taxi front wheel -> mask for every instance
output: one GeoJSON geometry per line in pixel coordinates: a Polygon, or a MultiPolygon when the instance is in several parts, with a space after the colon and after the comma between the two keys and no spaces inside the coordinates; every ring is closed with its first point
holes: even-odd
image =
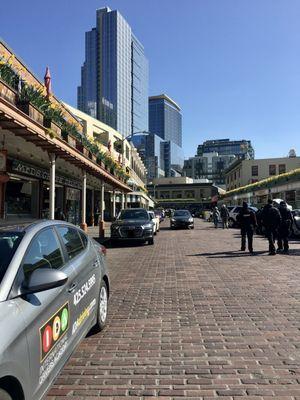
{"type": "Polygon", "coordinates": [[[95,328],[99,331],[103,330],[105,326],[107,321],[108,307],[108,294],[107,287],[103,279],[100,286],[98,303],[97,318],[97,322],[95,326],[95,328]]]}
{"type": "Polygon", "coordinates": [[[4,390],[0,388],[0,400],[13,400],[9,393],[4,390]]]}

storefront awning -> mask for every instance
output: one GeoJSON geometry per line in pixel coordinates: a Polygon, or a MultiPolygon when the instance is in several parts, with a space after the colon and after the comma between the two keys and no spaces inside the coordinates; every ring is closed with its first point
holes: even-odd
{"type": "Polygon", "coordinates": [[[62,158],[90,174],[107,183],[116,189],[126,192],[132,192],[131,188],[125,183],[121,181],[116,177],[107,171],[99,165],[82,154],[59,137],[52,138],[46,134],[45,128],[25,114],[12,104],[0,96],[0,127],[11,132],[15,135],[24,139],[29,142],[33,143],[49,153],[52,153],[61,158],[62,158]]]}

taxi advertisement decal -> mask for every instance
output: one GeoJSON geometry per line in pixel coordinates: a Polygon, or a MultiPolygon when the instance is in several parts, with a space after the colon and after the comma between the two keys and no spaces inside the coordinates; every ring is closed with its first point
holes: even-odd
{"type": "Polygon", "coordinates": [[[66,302],[59,310],[55,312],[51,318],[40,328],[40,361],[42,362],[48,355],[69,329],[69,302],[66,302]]]}

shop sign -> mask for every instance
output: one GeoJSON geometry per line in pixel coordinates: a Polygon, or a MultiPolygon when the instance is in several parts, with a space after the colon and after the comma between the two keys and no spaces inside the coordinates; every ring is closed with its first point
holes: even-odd
{"type": "MultiPolygon", "coordinates": [[[[13,160],[12,163],[12,171],[15,172],[32,176],[38,179],[46,180],[49,181],[50,179],[50,172],[46,170],[40,168],[23,162],[18,160],[13,160]]],[[[77,188],[81,188],[81,184],[77,181],[67,177],[56,174],[55,178],[56,182],[57,183],[66,186],[72,186],[77,188]]]]}

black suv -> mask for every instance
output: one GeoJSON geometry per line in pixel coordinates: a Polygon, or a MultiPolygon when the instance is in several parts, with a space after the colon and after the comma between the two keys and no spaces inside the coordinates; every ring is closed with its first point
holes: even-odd
{"type": "Polygon", "coordinates": [[[111,224],[111,239],[112,243],[116,242],[135,241],[144,242],[142,243],[148,242],[148,244],[153,245],[154,243],[153,234],[154,236],[154,228],[153,223],[148,214],[147,210],[140,208],[131,208],[122,210],[115,221],[111,224]]]}

